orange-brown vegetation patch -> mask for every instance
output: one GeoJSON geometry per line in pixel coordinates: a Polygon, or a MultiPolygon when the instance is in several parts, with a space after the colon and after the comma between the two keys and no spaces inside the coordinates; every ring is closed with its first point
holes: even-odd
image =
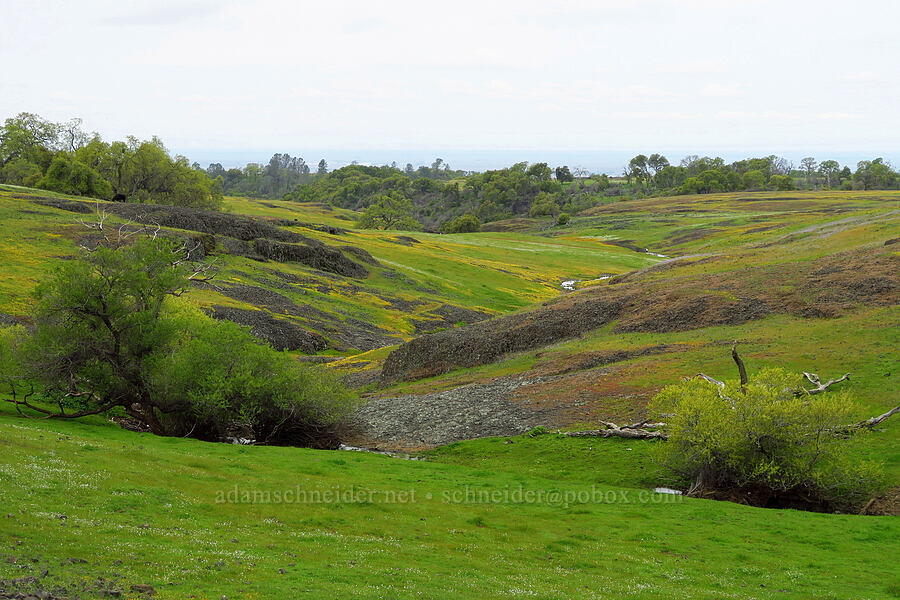
{"type": "Polygon", "coordinates": [[[530,409],[544,413],[550,426],[565,427],[574,423],[583,422],[612,421],[618,423],[630,423],[645,419],[647,403],[659,390],[628,384],[636,375],[634,366],[625,366],[584,371],[543,379],[517,388],[511,399],[530,409]]]}

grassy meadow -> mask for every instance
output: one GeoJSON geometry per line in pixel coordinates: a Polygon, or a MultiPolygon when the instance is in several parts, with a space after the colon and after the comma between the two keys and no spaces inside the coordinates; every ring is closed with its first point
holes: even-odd
{"type": "Polygon", "coordinates": [[[642,474],[652,472],[651,444],[560,438],[553,436],[497,438],[454,444],[430,454],[425,462],[347,452],[221,445],[131,433],[97,419],[80,422],[25,422],[6,411],[0,417],[4,451],[0,457],[3,555],[0,577],[15,578],[49,572],[42,582],[101,597],[103,588],[129,590],[131,585],[152,584],[159,598],[313,598],[330,597],[379,598],[563,597],[606,598],[884,598],[900,593],[900,579],[871,577],[900,546],[900,522],[891,517],[861,517],[760,509],[651,493],[642,474]],[[306,493],[305,502],[275,503],[270,494],[306,493]],[[344,494],[343,501],[327,501],[325,493],[344,494]]]}

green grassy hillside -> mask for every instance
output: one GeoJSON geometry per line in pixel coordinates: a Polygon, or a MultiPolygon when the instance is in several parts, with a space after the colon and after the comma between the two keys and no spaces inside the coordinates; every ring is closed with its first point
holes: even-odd
{"type": "MultiPolygon", "coordinates": [[[[18,589],[63,587],[84,597],[107,597],[109,587],[136,598],[131,585],[152,584],[159,598],[427,597],[744,598],[900,598],[900,581],[886,566],[900,548],[897,518],[774,510],[650,493],[659,480],[651,442],[565,438],[554,434],[463,441],[422,453],[423,462],[359,453],[211,444],[128,432],[98,417],[76,422],[27,420],[5,406],[0,409],[0,579],[19,579],[18,589]],[[306,502],[274,502],[274,494],[300,490],[306,502]],[[355,494],[354,501],[328,499],[326,492],[355,494]]],[[[642,417],[647,402],[663,385],[700,371],[719,378],[734,377],[729,347],[736,339],[751,372],[771,364],[830,377],[852,372],[844,387],[858,400],[860,418],[883,412],[900,399],[900,307],[892,301],[900,259],[900,192],[797,193],[668,197],[609,204],[574,217],[566,228],[524,218],[495,228],[509,230],[455,236],[353,230],[353,213],[324,206],[230,198],[226,209],[340,248],[347,245],[369,252],[377,262],[365,277],[345,277],[296,263],[264,261],[232,253],[219,237],[212,255],[221,267],[220,287],[192,290],[189,302],[264,312],[326,336],[335,367],[368,374],[371,394],[429,393],[505,376],[529,380],[514,393],[523,410],[542,410],[550,427],[594,427],[598,420],[628,421],[642,417]],[[521,352],[500,355],[494,362],[379,388],[371,384],[394,346],[368,349],[335,331],[351,326],[394,345],[436,328],[444,333],[490,331],[480,324],[457,327],[462,316],[539,314],[621,298],[632,303],[615,320],[576,335],[541,339],[521,352]],[[726,312],[687,311],[697,298],[721,298],[723,310],[739,302],[762,301],[767,308],[734,322],[726,312]],[[581,280],[574,294],[560,289],[562,280],[581,280]]],[[[34,190],[0,187],[0,313],[22,318],[31,306],[29,291],[59,262],[74,254],[89,217],[35,202],[53,197],[34,190]]],[[[891,487],[900,484],[900,422],[895,419],[853,441],[855,455],[884,462],[891,487]]]]}
{"type": "MultiPolygon", "coordinates": [[[[349,354],[378,347],[378,343],[341,339],[335,332],[365,322],[372,337],[395,344],[420,332],[444,328],[489,315],[512,311],[559,294],[561,281],[624,272],[654,264],[660,259],[614,246],[598,245],[585,240],[553,240],[529,234],[497,234],[446,236],[431,234],[343,230],[335,234],[316,230],[310,225],[352,226],[351,213],[317,205],[229,198],[226,206],[229,213],[277,223],[284,230],[321,241],[334,248],[350,246],[369,251],[379,262],[364,279],[342,277],[298,264],[254,260],[231,252],[220,243],[212,252],[221,269],[216,288],[197,289],[190,297],[202,306],[262,310],[329,338],[332,353],[349,354]],[[228,290],[237,285],[239,293],[228,290]]],[[[95,220],[95,215],[75,213],[36,203],[56,196],[42,191],[0,186],[0,269],[5,276],[0,284],[0,312],[24,317],[31,303],[28,293],[56,262],[75,253],[77,241],[90,231],[80,222],[95,220]]],[[[109,225],[121,224],[125,219],[109,215],[109,225]]],[[[86,205],[101,210],[110,205],[100,203],[86,205]]]]}

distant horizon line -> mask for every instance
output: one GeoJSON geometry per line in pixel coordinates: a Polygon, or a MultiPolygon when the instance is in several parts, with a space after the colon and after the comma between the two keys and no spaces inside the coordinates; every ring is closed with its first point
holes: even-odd
{"type": "Polygon", "coordinates": [[[848,149],[838,150],[764,150],[721,148],[704,151],[679,149],[627,150],[545,149],[523,148],[409,148],[405,149],[317,148],[303,151],[252,149],[206,148],[182,148],[174,147],[169,150],[205,167],[216,162],[226,168],[241,168],[251,163],[264,164],[276,153],[284,153],[302,158],[310,165],[315,165],[324,158],[331,170],[355,163],[362,165],[388,165],[395,161],[401,170],[408,162],[414,166],[430,165],[433,160],[440,158],[455,170],[474,171],[503,168],[527,159],[529,163],[554,161],[571,167],[578,166],[597,172],[610,173],[620,170],[629,159],[637,155],[656,152],[666,155],[674,164],[683,157],[693,155],[719,157],[730,162],[746,158],[774,155],[796,162],[809,155],[819,160],[836,160],[844,165],[855,167],[857,162],[881,157],[892,164],[894,159],[900,160],[900,148],[889,150],[875,148],[867,150],[848,149]]]}

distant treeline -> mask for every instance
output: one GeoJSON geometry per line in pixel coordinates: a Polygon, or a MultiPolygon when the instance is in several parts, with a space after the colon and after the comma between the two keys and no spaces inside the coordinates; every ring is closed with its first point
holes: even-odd
{"type": "Polygon", "coordinates": [[[683,158],[677,166],[671,165],[666,157],[659,154],[641,155],[633,157],[623,169],[623,177],[629,185],[636,184],[639,191],[646,193],[653,192],[669,194],[696,194],[748,190],[834,189],[853,190],[897,189],[900,184],[900,175],[881,158],[859,162],[854,171],[834,160],[817,161],[814,157],[803,158],[797,168],[786,159],[772,155],[760,158],[750,158],[726,164],[722,158],[701,157],[694,155],[683,158]]]}
{"type": "MultiPolygon", "coordinates": [[[[210,164],[206,170],[207,175],[213,179],[220,178],[225,195],[271,198],[280,198],[290,192],[295,192],[298,186],[312,184],[326,175],[329,169],[326,159],[321,159],[313,170],[303,158],[293,157],[286,153],[275,153],[267,164],[249,163],[244,167],[226,169],[219,163],[210,164]]],[[[402,172],[408,179],[429,179],[442,181],[465,176],[466,172],[452,170],[441,158],[437,158],[430,167],[426,166],[413,167],[411,163],[407,164],[402,172]]],[[[394,162],[390,168],[399,171],[398,165],[394,162]]]]}
{"type": "Polygon", "coordinates": [[[112,200],[180,205],[211,209],[221,209],[223,193],[221,183],[193,166],[182,156],[172,157],[159,138],[143,141],[131,136],[124,141],[104,142],[97,133],[87,134],[81,129],[81,119],[73,119],[65,123],[51,123],[32,113],[21,113],[15,117],[6,119],[0,131],[0,183],[37,187],[62,193],[112,200]]]}
{"type": "Polygon", "coordinates": [[[483,223],[523,216],[556,218],[559,225],[567,222],[570,215],[604,202],[654,195],[697,194],[751,190],[834,189],[853,190],[898,189],[900,175],[881,158],[859,162],[854,170],[833,160],[802,159],[797,166],[776,155],[726,162],[721,157],[686,156],[675,166],[663,154],[637,155],[624,167],[621,177],[612,178],[562,166],[552,168],[546,163],[518,163],[506,168],[478,173],[454,170],[439,157],[429,166],[368,166],[353,164],[331,171],[323,158],[313,168],[301,158],[277,152],[266,165],[251,163],[242,168],[226,169],[216,162],[205,169],[182,156],[171,156],[158,137],[144,142],[130,136],[124,141],[105,142],[96,134],[85,134],[78,119],[56,124],[29,113],[21,113],[0,127],[0,182],[41,188],[69,194],[133,202],[148,202],[219,209],[224,194],[322,203],[365,212],[359,226],[382,228],[421,228],[445,231],[473,231],[483,223]]]}
{"type": "Polygon", "coordinates": [[[300,184],[283,198],[303,202],[319,202],[345,208],[364,211],[373,206],[384,216],[371,222],[374,227],[402,226],[408,228],[411,222],[384,217],[385,210],[406,211],[422,228],[437,229],[464,215],[474,216],[481,222],[495,221],[522,215],[538,216],[556,214],[563,210],[578,211],[593,205],[592,197],[609,187],[609,179],[604,175],[584,180],[577,185],[569,185],[575,179],[566,166],[553,170],[545,163],[531,164],[522,162],[505,169],[466,174],[444,180],[418,175],[423,169],[410,173],[391,166],[373,166],[351,165],[336,170],[307,184],[300,184]]]}
{"type": "Polygon", "coordinates": [[[727,163],[721,158],[687,156],[676,166],[661,154],[637,155],[626,165],[620,178],[611,179],[606,175],[588,175],[580,169],[576,178],[566,165],[553,169],[546,163],[518,163],[506,169],[464,174],[444,180],[422,177],[415,178],[395,167],[347,166],[295,186],[284,198],[304,202],[318,202],[367,212],[359,226],[378,228],[421,228],[448,232],[477,230],[482,223],[524,216],[556,218],[560,226],[568,221],[570,215],[605,202],[656,195],[699,194],[748,190],[840,189],[849,190],[897,189],[900,176],[882,158],[858,162],[855,171],[832,160],[817,161],[813,158],[803,158],[798,169],[784,158],[772,155],[727,163]]]}

